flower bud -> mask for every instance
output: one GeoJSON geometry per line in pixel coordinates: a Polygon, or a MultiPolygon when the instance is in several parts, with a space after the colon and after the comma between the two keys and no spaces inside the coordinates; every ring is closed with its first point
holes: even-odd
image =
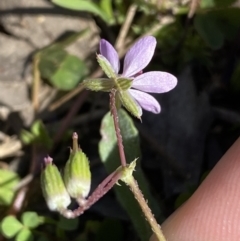
{"type": "Polygon", "coordinates": [[[83,84],[85,88],[93,91],[103,91],[110,92],[114,86],[115,84],[113,79],[103,78],[98,78],[94,79],[87,79],[83,81],[83,84]]]}
{"type": "Polygon", "coordinates": [[[109,77],[107,78],[116,78],[117,76],[117,75],[114,70],[110,63],[103,55],[97,54],[97,60],[104,73],[109,77]]]}
{"type": "Polygon", "coordinates": [[[123,106],[134,116],[140,119],[141,119],[142,114],[142,110],[140,106],[138,104],[132,97],[129,93],[128,91],[118,91],[117,93],[120,100],[123,106]]]}
{"type": "Polygon", "coordinates": [[[77,138],[78,138],[77,134],[75,132],[73,135],[73,148],[71,151],[69,159],[66,164],[64,171],[64,180],[67,190],[71,197],[75,198],[79,201],[84,200],[88,195],[90,190],[91,184],[91,175],[88,158],[86,156],[78,146],[77,138]]]}
{"type": "Polygon", "coordinates": [[[53,158],[48,157],[44,159],[45,163],[45,167],[41,174],[41,185],[44,197],[50,210],[55,211],[59,211],[67,208],[67,207],[71,202],[70,196],[67,192],[65,187],[60,173],[57,168],[52,162],[53,158]]]}

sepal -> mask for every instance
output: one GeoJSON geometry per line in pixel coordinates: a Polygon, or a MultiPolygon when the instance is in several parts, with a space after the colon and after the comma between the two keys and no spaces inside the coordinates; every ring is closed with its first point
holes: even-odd
{"type": "Polygon", "coordinates": [[[55,211],[59,211],[67,208],[67,207],[71,202],[71,200],[69,194],[68,194],[63,181],[60,173],[58,169],[52,162],[53,158],[48,157],[44,159],[45,163],[45,167],[41,174],[41,186],[43,193],[43,195],[45,199],[50,210],[55,211]]]}

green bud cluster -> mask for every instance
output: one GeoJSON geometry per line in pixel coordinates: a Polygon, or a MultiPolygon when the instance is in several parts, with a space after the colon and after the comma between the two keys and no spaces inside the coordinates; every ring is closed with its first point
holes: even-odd
{"type": "Polygon", "coordinates": [[[91,175],[89,163],[88,159],[86,156],[78,146],[78,142],[77,141],[78,137],[75,132],[73,135],[73,148],[71,151],[70,156],[66,164],[64,171],[64,175],[63,179],[58,169],[52,162],[52,158],[48,157],[44,159],[45,161],[45,167],[41,174],[41,185],[44,197],[50,210],[55,211],[60,211],[67,209],[67,207],[71,202],[71,197],[75,199],[80,203],[84,204],[84,200],[88,195],[90,190],[91,184],[91,175]]]}

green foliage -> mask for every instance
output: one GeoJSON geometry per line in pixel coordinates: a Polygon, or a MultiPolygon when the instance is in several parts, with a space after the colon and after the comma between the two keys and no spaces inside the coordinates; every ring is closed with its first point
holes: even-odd
{"type": "Polygon", "coordinates": [[[13,216],[8,216],[4,218],[1,223],[1,233],[7,238],[11,238],[15,236],[23,227],[22,223],[21,223],[13,216]]]}
{"type": "Polygon", "coordinates": [[[31,241],[33,240],[33,236],[32,229],[36,228],[43,223],[43,218],[39,216],[36,212],[24,212],[21,217],[22,224],[15,216],[8,216],[3,219],[1,223],[1,232],[5,238],[11,238],[15,237],[15,241],[31,241]]]}
{"type": "Polygon", "coordinates": [[[0,205],[10,205],[13,199],[14,195],[14,187],[18,184],[19,180],[19,176],[16,173],[9,170],[4,169],[0,169],[0,205]]]}
{"type": "Polygon", "coordinates": [[[88,71],[87,67],[82,60],[75,56],[68,53],[64,48],[76,41],[80,37],[84,35],[89,31],[84,30],[77,33],[73,33],[63,40],[57,42],[52,44],[41,50],[36,54],[35,58],[39,58],[39,63],[38,67],[42,77],[47,80],[55,87],[60,90],[68,91],[76,87],[83,78],[87,75],[88,71]]]}
{"type": "Polygon", "coordinates": [[[77,86],[78,83],[84,78],[87,73],[87,69],[83,61],[77,57],[69,54],[64,50],[58,46],[51,46],[43,51],[40,55],[39,69],[43,78],[47,79],[54,86],[58,89],[67,91],[72,89],[77,86]]]}
{"type": "Polygon", "coordinates": [[[63,90],[70,90],[76,87],[79,82],[86,74],[86,69],[87,69],[83,61],[78,58],[78,57],[71,55],[67,55],[63,62],[60,64],[61,66],[49,79],[50,83],[57,88],[63,90]]]}
{"type": "MultiPolygon", "coordinates": [[[[104,116],[102,121],[101,128],[101,132],[102,138],[99,144],[99,151],[101,159],[109,173],[116,169],[120,164],[120,162],[115,133],[112,117],[109,113],[104,116]]],[[[152,232],[142,213],[140,208],[128,187],[122,185],[121,187],[117,186],[114,188],[118,199],[121,204],[127,212],[141,240],[148,240],[152,232]]],[[[120,110],[118,114],[119,114],[119,121],[121,132],[123,139],[124,148],[126,156],[126,159],[130,162],[136,158],[140,157],[139,138],[138,132],[133,123],[131,118],[124,110],[120,110]]],[[[148,203],[157,218],[160,213],[160,211],[157,204],[151,195],[149,189],[147,182],[141,169],[138,167],[136,172],[134,173],[134,177],[136,178],[141,189],[145,197],[148,201],[148,203]]]]}
{"type": "MultiPolygon", "coordinates": [[[[105,21],[108,21],[107,16],[105,13],[98,5],[91,1],[87,0],[52,0],[53,3],[62,7],[74,10],[83,11],[85,11],[96,15],[100,17],[105,21]]],[[[109,14],[109,13],[110,12],[106,13],[109,14]]]]}
{"type": "Polygon", "coordinates": [[[112,0],[100,0],[100,7],[105,14],[108,20],[109,25],[110,24],[113,23],[114,19],[114,16],[112,4],[112,0]]]}
{"type": "Polygon", "coordinates": [[[37,143],[42,145],[49,149],[52,147],[52,140],[50,137],[46,128],[42,122],[41,120],[36,120],[32,125],[30,129],[30,131],[22,130],[20,134],[20,137],[23,143],[27,145],[31,144],[32,143],[37,143]]]}
{"type": "Polygon", "coordinates": [[[24,226],[31,228],[35,228],[39,226],[42,222],[42,220],[38,215],[36,212],[24,212],[22,216],[21,215],[21,220],[24,226]]]}
{"type": "Polygon", "coordinates": [[[17,235],[15,239],[15,241],[30,241],[34,240],[32,232],[27,228],[23,228],[17,235]]]}

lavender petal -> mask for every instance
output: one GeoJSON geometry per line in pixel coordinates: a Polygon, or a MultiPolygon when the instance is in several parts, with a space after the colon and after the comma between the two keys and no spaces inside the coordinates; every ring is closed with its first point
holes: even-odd
{"type": "Polygon", "coordinates": [[[141,91],[130,89],[129,92],[132,96],[142,108],[146,110],[156,114],[160,113],[161,109],[160,105],[156,99],[152,96],[148,94],[141,91]]]}
{"type": "Polygon", "coordinates": [[[134,44],[131,48],[127,53],[124,60],[123,76],[126,77],[130,77],[144,69],[149,63],[153,56],[156,45],[156,41],[155,37],[151,36],[147,36],[142,38],[134,44]]]}
{"type": "Polygon", "coordinates": [[[109,61],[113,68],[116,73],[116,75],[119,71],[120,67],[120,63],[118,55],[116,51],[112,45],[107,41],[105,39],[101,39],[99,49],[100,47],[100,53],[109,61]]]}
{"type": "Polygon", "coordinates": [[[153,71],[151,72],[147,72],[136,77],[133,82],[132,87],[139,90],[146,92],[155,93],[162,93],[167,92],[174,88],[176,86],[177,82],[177,78],[171,74],[164,72],[157,71],[153,71]]]}

